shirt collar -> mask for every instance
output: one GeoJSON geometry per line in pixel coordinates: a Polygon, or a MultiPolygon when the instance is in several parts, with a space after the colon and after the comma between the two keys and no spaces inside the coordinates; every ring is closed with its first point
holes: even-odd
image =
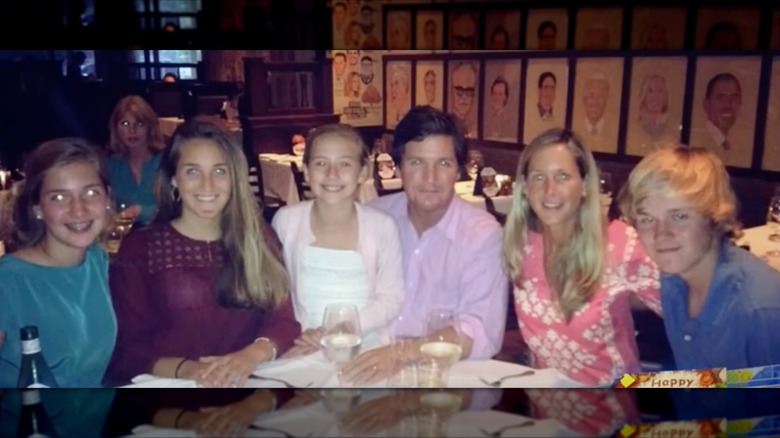
{"type": "Polygon", "coordinates": [[[722,146],[722,145],[727,138],[722,131],[709,120],[708,119],[705,125],[712,138],[715,142],[718,147],[722,146]]]}

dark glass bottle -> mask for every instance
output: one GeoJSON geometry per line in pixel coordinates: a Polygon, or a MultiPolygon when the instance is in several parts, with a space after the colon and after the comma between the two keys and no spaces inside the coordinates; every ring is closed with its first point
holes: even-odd
{"type": "Polygon", "coordinates": [[[41,350],[37,326],[26,326],[20,329],[22,348],[22,356],[19,377],[17,386],[21,388],[57,388],[58,386],[54,377],[45,359],[41,350]]]}
{"type": "Polygon", "coordinates": [[[22,405],[17,432],[17,438],[52,438],[57,437],[56,431],[41,401],[41,396],[38,389],[27,389],[21,391],[22,405]]]}

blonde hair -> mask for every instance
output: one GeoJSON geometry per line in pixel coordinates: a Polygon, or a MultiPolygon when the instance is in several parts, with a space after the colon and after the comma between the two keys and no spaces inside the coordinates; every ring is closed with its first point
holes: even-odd
{"type": "Polygon", "coordinates": [[[157,214],[154,220],[157,224],[167,223],[181,215],[182,211],[181,203],[174,195],[172,180],[175,174],[183,145],[192,140],[200,139],[212,142],[224,154],[231,180],[231,196],[221,215],[220,226],[222,234],[221,242],[225,262],[217,277],[216,294],[219,304],[228,307],[251,308],[266,308],[279,305],[288,297],[288,280],[285,268],[272,251],[263,232],[261,212],[248,180],[249,173],[247,161],[242,148],[235,136],[209,118],[197,117],[186,121],[176,129],[168,146],[163,152],[155,186],[155,191],[159,201],[157,214]]]}
{"type": "Polygon", "coordinates": [[[504,262],[513,279],[518,280],[523,274],[522,270],[524,254],[523,250],[527,242],[528,231],[541,232],[541,224],[522,189],[525,184],[529,163],[533,156],[542,149],[551,146],[563,145],[572,153],[585,189],[585,195],[579,207],[574,231],[571,237],[552,262],[555,269],[548,271],[548,282],[552,287],[559,307],[567,321],[590,299],[601,279],[604,264],[605,240],[605,229],[600,206],[598,167],[592,154],[576,136],[566,129],[554,128],[543,133],[533,140],[523,151],[519,159],[515,179],[519,187],[514,191],[512,207],[507,217],[502,245],[504,262]]]}
{"type": "Polygon", "coordinates": [[[124,117],[129,114],[149,127],[149,136],[147,145],[151,152],[156,152],[162,150],[164,146],[161,134],[159,130],[159,120],[156,113],[146,100],[139,96],[135,95],[130,95],[122,98],[116,105],[110,117],[109,122],[110,140],[108,146],[109,152],[125,155],[124,147],[119,138],[117,123],[124,117]]]}
{"type": "Polygon", "coordinates": [[[618,195],[618,203],[623,214],[631,225],[636,225],[638,207],[648,198],[655,195],[666,196],[679,196],[690,202],[694,209],[708,217],[713,223],[716,232],[720,235],[737,235],[740,231],[741,225],[737,218],[738,206],[737,199],[730,182],[730,177],[721,159],[710,149],[674,144],[657,150],[644,157],[631,172],[627,182],[618,195]]]}
{"type": "Polygon", "coordinates": [[[327,138],[336,138],[350,143],[354,145],[362,167],[368,165],[370,161],[370,151],[358,131],[350,125],[337,123],[335,124],[328,124],[320,126],[312,130],[306,137],[306,146],[302,160],[303,164],[308,166],[314,146],[321,141],[327,138]]]}

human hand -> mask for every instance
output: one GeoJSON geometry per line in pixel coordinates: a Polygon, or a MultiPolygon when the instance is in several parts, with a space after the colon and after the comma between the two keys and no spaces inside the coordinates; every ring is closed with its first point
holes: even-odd
{"type": "Polygon", "coordinates": [[[342,368],[342,375],[344,380],[358,386],[368,384],[372,384],[389,377],[400,370],[400,363],[395,356],[393,344],[366,351],[342,368]]]}
{"type": "Polygon", "coordinates": [[[287,401],[280,409],[295,409],[304,407],[312,404],[318,402],[321,398],[319,390],[307,389],[299,389],[294,391],[294,396],[287,401]]]}
{"type": "Polygon", "coordinates": [[[320,328],[316,328],[314,329],[308,329],[302,332],[300,336],[294,341],[294,345],[281,357],[288,358],[301,356],[316,353],[320,348],[320,341],[324,331],[320,328]]]}
{"type": "Polygon", "coordinates": [[[207,365],[206,369],[201,373],[200,378],[204,381],[206,386],[213,387],[243,387],[247,379],[257,367],[260,362],[248,349],[247,348],[221,356],[209,356],[200,358],[199,362],[207,365]]]}
{"type": "Polygon", "coordinates": [[[355,436],[370,436],[394,426],[409,412],[413,412],[414,408],[418,402],[419,398],[416,391],[408,391],[401,393],[396,393],[368,401],[359,405],[342,415],[339,420],[340,431],[355,436]]]}

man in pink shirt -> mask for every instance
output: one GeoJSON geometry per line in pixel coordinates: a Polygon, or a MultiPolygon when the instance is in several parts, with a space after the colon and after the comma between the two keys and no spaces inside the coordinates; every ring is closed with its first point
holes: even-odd
{"type": "MultiPolygon", "coordinates": [[[[444,308],[454,311],[457,327],[442,330],[443,336],[460,343],[463,349],[462,358],[489,359],[500,350],[505,328],[509,280],[501,261],[502,228],[492,215],[455,196],[454,185],[465,165],[466,147],[462,126],[453,116],[429,106],[418,106],[410,110],[399,122],[394,133],[393,152],[395,162],[399,163],[404,189],[402,193],[380,197],[369,205],[389,213],[398,224],[403,257],[406,296],[396,332],[424,334],[426,317],[431,310],[444,308]]],[[[396,371],[392,345],[364,352],[344,370],[346,379],[356,384],[371,383],[386,378],[396,371]]]]}

